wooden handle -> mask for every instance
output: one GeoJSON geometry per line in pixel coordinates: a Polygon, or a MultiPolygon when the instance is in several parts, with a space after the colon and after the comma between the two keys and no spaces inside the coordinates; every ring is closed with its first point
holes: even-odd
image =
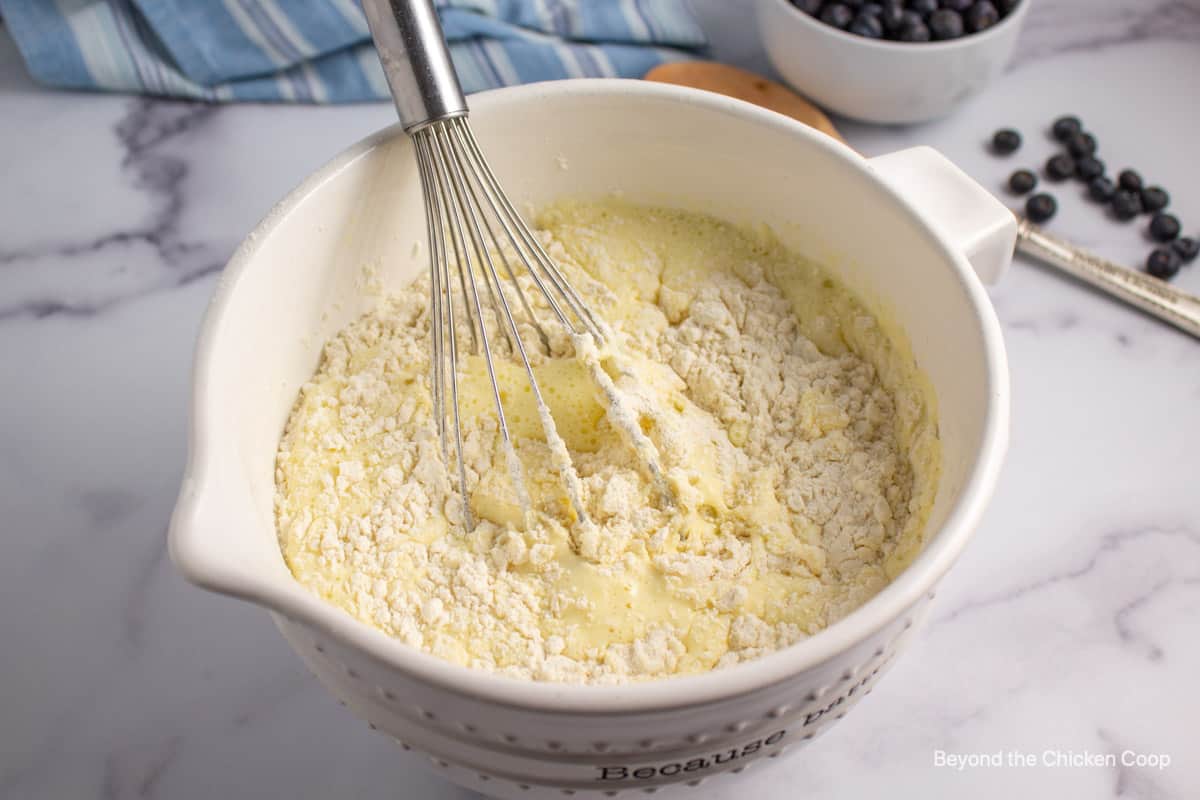
{"type": "Polygon", "coordinates": [[[749,71],[716,62],[687,61],[663,64],[652,69],[643,77],[648,80],[702,89],[746,101],[791,117],[844,143],[844,139],[826,115],[811,103],[789,88],[749,71]]]}

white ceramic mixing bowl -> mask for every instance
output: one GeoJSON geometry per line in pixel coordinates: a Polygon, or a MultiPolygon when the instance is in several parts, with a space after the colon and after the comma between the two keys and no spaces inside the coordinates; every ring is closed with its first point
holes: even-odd
{"type": "Polygon", "coordinates": [[[412,148],[399,128],[386,129],[345,151],[284,199],[240,247],[223,274],[200,334],[195,368],[189,463],[170,531],[171,557],[192,582],[270,609],[282,633],[320,680],[358,716],[427,757],[451,780],[493,796],[527,798],[599,793],[620,796],[710,779],[801,744],[841,717],[866,693],[910,637],[939,581],[970,536],[991,494],[1005,450],[1009,409],[1008,378],[1000,330],[976,271],[995,278],[1011,258],[1015,223],[1004,207],[931,149],[915,149],[871,160],[783,116],[713,94],[653,83],[595,80],[525,86],[471,97],[472,123],[511,197],[530,203],[619,192],[632,200],[690,208],[735,220],[770,224],[787,245],[830,266],[866,301],[900,323],[937,394],[944,465],[926,547],[910,567],[879,595],[832,627],[777,654],[709,674],[649,683],[602,687],[535,684],[458,667],[406,646],[319,599],[292,578],[278,550],[272,503],[276,444],[299,388],[312,375],[325,339],[379,301],[378,290],[399,287],[423,270],[425,226],[412,148]]]}
{"type": "Polygon", "coordinates": [[[962,101],[980,91],[1006,68],[1014,48],[1022,22],[1033,0],[1022,0],[1010,14],[987,30],[949,41],[909,43],[870,39],[839,30],[797,9],[787,0],[757,0],[758,29],[773,67],[799,92],[831,111],[862,121],[881,123],[916,123],[944,116],[962,101]]]}

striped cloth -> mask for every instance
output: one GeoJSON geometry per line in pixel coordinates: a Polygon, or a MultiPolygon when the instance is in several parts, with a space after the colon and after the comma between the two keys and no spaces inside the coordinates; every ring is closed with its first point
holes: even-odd
{"type": "MultiPolygon", "coordinates": [[[[63,88],[129,92],[217,101],[267,101],[333,103],[381,100],[390,97],[357,0],[0,0],[0,11],[33,77],[44,84],[63,88]]],[[[704,35],[682,0],[435,0],[465,92],[526,82],[573,77],[639,77],[658,63],[685,58],[706,44],[704,35]]]]}

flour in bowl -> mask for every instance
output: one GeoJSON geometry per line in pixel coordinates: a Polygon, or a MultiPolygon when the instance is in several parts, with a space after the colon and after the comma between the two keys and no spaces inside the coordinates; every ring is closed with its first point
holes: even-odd
{"type": "MultiPolygon", "coordinates": [[[[541,681],[611,683],[701,672],[761,656],[822,630],[876,594],[917,553],[938,480],[939,456],[932,398],[910,357],[841,285],[770,238],[701,215],[608,202],[559,204],[541,215],[543,242],[584,298],[614,329],[610,343],[599,349],[560,330],[543,303],[533,309],[551,335],[548,352],[531,352],[539,385],[579,478],[577,515],[542,427],[522,365],[500,355],[498,378],[532,513],[526,514],[497,430],[490,383],[478,356],[466,357],[460,380],[466,470],[474,525],[466,529],[455,468],[446,466],[431,411],[428,283],[419,279],[329,341],[316,374],[300,393],[278,452],[276,509],[282,552],[297,580],[350,614],[417,648],[463,665],[541,681]]],[[[526,324],[524,341],[538,341],[526,324]]]]}

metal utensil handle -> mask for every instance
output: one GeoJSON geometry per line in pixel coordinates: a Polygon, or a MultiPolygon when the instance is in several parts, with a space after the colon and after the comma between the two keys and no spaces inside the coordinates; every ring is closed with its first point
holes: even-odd
{"type": "Polygon", "coordinates": [[[1017,251],[1049,264],[1200,339],[1200,298],[1172,287],[1158,279],[1121,267],[1047,233],[1026,219],[1019,219],[1017,240],[1017,251]]]}
{"type": "Polygon", "coordinates": [[[430,123],[466,114],[467,107],[432,0],[362,0],[363,9],[401,122],[406,131],[411,132],[430,123]]]}

